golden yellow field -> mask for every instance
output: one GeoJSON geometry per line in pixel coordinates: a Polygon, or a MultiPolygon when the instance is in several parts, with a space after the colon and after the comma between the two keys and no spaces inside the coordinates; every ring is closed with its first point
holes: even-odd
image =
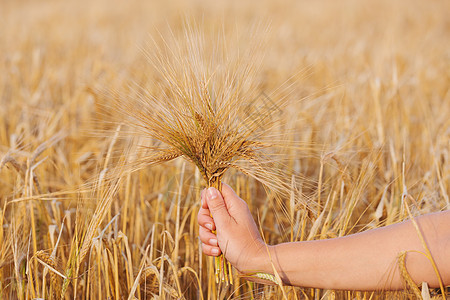
{"type": "MultiPolygon", "coordinates": [[[[234,285],[215,284],[213,260],[201,254],[196,217],[200,203],[200,193],[205,185],[195,167],[181,158],[128,173],[116,169],[134,158],[127,143],[127,123],[117,126],[122,121],[113,107],[102,108],[109,98],[107,91],[117,91],[131,99],[128,85],[133,82],[151,93],[159,90],[161,79],[143,53],[153,53],[152,38],[157,45],[176,36],[180,38],[187,23],[208,37],[219,31],[228,48],[246,49],[248,40],[231,37],[252,35],[252,25],[262,23],[270,28],[263,35],[264,43],[260,69],[247,83],[256,86],[256,95],[278,95],[272,99],[260,98],[262,102],[284,100],[281,130],[289,131],[287,138],[305,146],[290,149],[285,154],[285,163],[303,178],[298,184],[307,197],[283,198],[278,203],[256,180],[236,171],[227,172],[224,179],[248,203],[268,243],[337,237],[401,221],[408,218],[406,203],[414,215],[442,210],[450,205],[450,1],[387,0],[303,1],[224,1],[182,0],[166,1],[73,0],[17,1],[0,0],[0,299],[283,299],[407,299],[415,297],[410,285],[403,291],[357,292],[271,286],[247,282],[234,273],[234,285]]],[[[212,52],[217,41],[206,38],[200,51],[212,52]]],[[[442,297],[439,290],[430,290],[431,297],[442,297]]]]}

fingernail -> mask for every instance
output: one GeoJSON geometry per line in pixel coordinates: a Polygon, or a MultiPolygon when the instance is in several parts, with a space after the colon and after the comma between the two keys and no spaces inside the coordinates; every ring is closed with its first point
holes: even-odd
{"type": "Polygon", "coordinates": [[[210,245],[217,246],[218,244],[218,243],[217,239],[210,239],[209,242],[210,245]]]}
{"type": "Polygon", "coordinates": [[[211,223],[206,223],[205,226],[207,228],[210,230],[213,230],[213,227],[211,223]]]}
{"type": "Polygon", "coordinates": [[[219,250],[220,249],[215,248],[211,249],[211,253],[214,255],[218,255],[219,254],[219,250]]]}
{"type": "Polygon", "coordinates": [[[208,188],[207,192],[209,199],[213,199],[217,198],[218,194],[217,190],[215,188],[211,187],[209,188],[208,188]]]}

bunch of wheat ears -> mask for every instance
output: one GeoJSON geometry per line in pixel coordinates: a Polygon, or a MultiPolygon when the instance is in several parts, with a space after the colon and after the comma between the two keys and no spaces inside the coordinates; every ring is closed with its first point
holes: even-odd
{"type": "MultiPolygon", "coordinates": [[[[267,30],[259,26],[249,30],[248,35],[244,35],[245,43],[241,41],[235,45],[245,45],[245,49],[235,47],[224,34],[214,34],[207,36],[198,29],[185,25],[184,35],[176,36],[172,33],[169,38],[162,37],[162,42],[151,41],[145,50],[146,56],[159,75],[157,91],[148,91],[137,83],[131,83],[130,94],[126,95],[112,91],[108,91],[106,107],[118,112],[122,119],[118,122],[127,125],[126,136],[135,138],[134,160],[127,162],[129,171],[134,171],[148,166],[182,157],[195,165],[206,183],[207,187],[214,187],[221,191],[221,180],[228,169],[235,169],[259,181],[278,199],[288,196],[296,189],[291,180],[293,174],[288,174],[282,163],[281,149],[300,147],[288,142],[282,129],[282,108],[286,101],[286,97],[264,94],[256,84],[263,46],[263,37],[267,30]],[[206,38],[215,39],[215,43],[205,42],[206,38]],[[204,46],[215,44],[213,49],[204,46]]],[[[231,267],[221,255],[215,262],[217,282],[232,283],[231,267]]],[[[254,273],[255,277],[264,277],[276,282],[275,276],[254,273]]],[[[281,86],[280,90],[287,90],[281,86]]]]}

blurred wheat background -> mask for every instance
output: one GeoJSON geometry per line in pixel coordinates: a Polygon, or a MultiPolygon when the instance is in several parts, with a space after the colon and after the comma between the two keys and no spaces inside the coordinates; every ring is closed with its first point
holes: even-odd
{"type": "MultiPolygon", "coordinates": [[[[304,188],[313,208],[302,205],[302,199],[286,199],[282,204],[275,202],[259,183],[238,172],[228,173],[224,179],[246,200],[270,243],[336,237],[401,221],[408,218],[405,201],[415,215],[449,208],[450,181],[450,1],[326,1],[117,1],[55,1],[3,1],[0,7],[0,299],[281,299],[284,295],[291,299],[408,299],[414,297],[413,289],[405,284],[405,291],[387,292],[330,291],[306,288],[280,287],[249,283],[235,275],[234,285],[216,285],[212,260],[201,254],[196,217],[200,203],[199,194],[204,185],[197,170],[180,159],[107,180],[104,174],[129,159],[125,141],[113,133],[123,130],[110,122],[116,112],[106,114],[100,107],[104,97],[93,91],[98,87],[126,91],[131,80],[150,90],[158,88],[158,81],[142,50],[151,52],[148,42],[151,36],[169,36],[181,32],[185,22],[195,23],[206,33],[219,26],[225,32],[244,32],[253,24],[262,20],[270,24],[260,71],[255,83],[263,96],[287,84],[289,103],[283,116],[286,128],[293,132],[292,139],[310,146],[287,153],[288,164],[305,178],[304,188]]],[[[430,290],[429,297],[442,297],[437,290],[430,290]]],[[[213,47],[214,41],[205,40],[205,46],[213,47]]]]}

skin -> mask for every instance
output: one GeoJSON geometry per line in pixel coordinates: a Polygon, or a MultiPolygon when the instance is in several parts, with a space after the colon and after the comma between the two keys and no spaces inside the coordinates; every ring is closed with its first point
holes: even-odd
{"type": "MultiPolygon", "coordinates": [[[[274,274],[274,267],[285,284],[290,285],[328,289],[363,290],[395,290],[405,288],[397,266],[397,257],[400,252],[407,251],[406,266],[409,274],[418,285],[426,281],[430,287],[439,287],[439,281],[430,261],[423,255],[425,251],[411,220],[339,238],[313,241],[285,243],[271,246],[265,244],[246,203],[227,185],[223,183],[222,194],[212,187],[202,192],[202,205],[198,213],[199,234],[204,254],[212,256],[217,256],[223,253],[228,261],[240,272],[245,274],[259,272],[274,274]]],[[[415,218],[431,252],[444,285],[450,285],[450,222],[450,210],[426,215],[415,218]]]]}

